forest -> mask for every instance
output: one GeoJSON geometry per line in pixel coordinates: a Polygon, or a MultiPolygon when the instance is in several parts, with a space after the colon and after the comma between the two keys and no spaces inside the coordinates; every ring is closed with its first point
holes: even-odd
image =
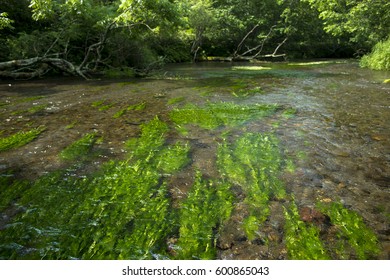
{"type": "Polygon", "coordinates": [[[390,0],[0,0],[0,260],[289,260],[390,260],[390,75],[390,0]]]}
{"type": "Polygon", "coordinates": [[[208,60],[272,60],[320,58],[358,58],[362,67],[380,70],[390,70],[390,2],[385,0],[198,0],[0,0],[0,78],[27,79],[52,74],[67,74],[81,76],[87,79],[96,74],[107,74],[121,72],[131,75],[146,75],[166,63],[208,60]]]}

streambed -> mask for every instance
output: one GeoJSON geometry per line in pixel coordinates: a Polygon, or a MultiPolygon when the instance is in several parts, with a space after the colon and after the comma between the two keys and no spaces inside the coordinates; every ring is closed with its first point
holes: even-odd
{"type": "Polygon", "coordinates": [[[153,78],[86,81],[72,79],[6,82],[0,86],[0,138],[4,139],[13,135],[39,128],[39,134],[28,143],[0,151],[1,192],[0,209],[0,259],[72,258],[79,259],[198,259],[322,259],[388,259],[390,252],[390,148],[390,85],[382,83],[390,73],[360,69],[354,61],[322,61],[314,63],[238,64],[222,63],[186,64],[169,66],[153,78]]]}

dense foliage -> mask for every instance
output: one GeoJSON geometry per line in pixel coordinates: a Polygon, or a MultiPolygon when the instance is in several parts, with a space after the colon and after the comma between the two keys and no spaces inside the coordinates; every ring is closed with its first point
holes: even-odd
{"type": "MultiPolygon", "coordinates": [[[[298,58],[325,57],[351,57],[366,54],[376,43],[386,40],[390,29],[390,4],[385,0],[346,1],[342,0],[267,0],[263,1],[251,0],[242,1],[238,0],[106,0],[0,0],[0,61],[19,60],[24,59],[18,66],[27,68],[40,62],[39,70],[35,75],[42,75],[51,70],[83,75],[89,72],[118,70],[125,71],[129,68],[140,70],[144,73],[159,66],[164,62],[175,62],[202,59],[212,56],[221,56],[235,59],[291,57],[298,58]],[[25,60],[32,58],[40,58],[36,60],[25,60]]],[[[3,63],[0,67],[0,76],[6,76],[4,70],[18,72],[15,66],[3,63]]]]}

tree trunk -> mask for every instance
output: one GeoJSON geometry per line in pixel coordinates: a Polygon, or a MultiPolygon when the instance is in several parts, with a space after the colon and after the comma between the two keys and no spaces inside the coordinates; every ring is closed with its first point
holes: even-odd
{"type": "Polygon", "coordinates": [[[0,77],[18,79],[30,79],[42,76],[52,69],[58,70],[62,72],[77,76],[80,76],[86,79],[88,79],[83,71],[79,67],[75,67],[72,63],[64,59],[59,58],[39,57],[34,57],[34,58],[15,60],[0,63],[0,77]]]}

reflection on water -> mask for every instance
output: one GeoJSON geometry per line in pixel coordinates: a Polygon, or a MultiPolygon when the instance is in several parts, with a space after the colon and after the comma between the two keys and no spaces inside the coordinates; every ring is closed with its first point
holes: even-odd
{"type": "MultiPolygon", "coordinates": [[[[338,253],[341,240],[352,238],[338,233],[337,223],[330,219],[337,214],[328,210],[320,210],[318,203],[341,203],[347,212],[342,212],[353,220],[352,211],[362,217],[365,225],[373,230],[379,242],[380,250],[374,257],[389,259],[390,251],[390,193],[390,85],[382,83],[390,73],[360,69],[355,62],[326,61],[314,63],[244,64],[215,63],[172,65],[153,79],[135,80],[111,80],[84,82],[75,80],[19,81],[0,85],[0,138],[40,127],[46,129],[36,139],[21,147],[0,152],[1,191],[11,198],[1,200],[0,237],[0,258],[36,258],[53,257],[57,252],[61,258],[100,258],[137,257],[171,258],[212,257],[227,259],[280,259],[301,256],[291,254],[287,234],[299,219],[305,222],[308,232],[314,227],[327,250],[326,254],[315,252],[310,257],[359,258],[358,249],[344,254],[338,253]],[[153,233],[148,236],[159,250],[143,255],[131,255],[107,236],[111,232],[123,239],[136,238],[139,245],[144,242],[135,235],[143,224],[130,219],[121,219],[121,227],[111,231],[107,227],[118,227],[118,223],[102,217],[87,228],[97,237],[101,226],[104,237],[95,238],[100,242],[79,255],[64,255],[60,244],[75,244],[64,239],[64,229],[39,221],[32,236],[22,236],[17,229],[25,214],[37,211],[43,216],[59,212],[36,210],[33,206],[51,207],[82,198],[94,197],[102,203],[108,198],[112,200],[102,211],[130,211],[134,208],[120,206],[126,201],[121,196],[125,190],[119,189],[105,196],[93,189],[88,181],[102,176],[102,165],[112,160],[129,164],[133,169],[138,166],[133,153],[142,146],[141,141],[129,143],[129,139],[139,139],[144,125],[157,117],[169,127],[164,138],[169,151],[174,151],[176,143],[183,145],[190,158],[180,171],[163,171],[150,183],[154,199],[163,202],[166,221],[175,225],[171,228],[162,223],[163,232],[151,226],[153,233]],[[199,234],[210,239],[205,246],[215,246],[202,253],[183,248],[187,239],[194,247],[196,236],[189,236],[186,230],[194,231],[194,224],[184,209],[205,203],[210,202],[205,208],[214,211],[213,203],[226,206],[226,218],[219,220],[212,214],[197,212],[203,224],[212,223],[211,229],[199,230],[199,234]],[[245,139],[263,139],[263,135],[271,135],[272,145],[277,145],[281,151],[272,161],[278,161],[278,169],[261,169],[261,160],[246,159],[243,152],[235,152],[245,139]],[[64,184],[52,181],[63,193],[72,181],[80,189],[76,192],[50,200],[56,194],[40,190],[42,197],[51,203],[34,203],[38,197],[24,180],[32,182],[57,170],[67,170],[64,184]],[[94,135],[93,147],[81,147],[88,153],[75,161],[66,161],[59,155],[84,135],[94,135]],[[276,196],[271,193],[249,193],[253,184],[264,187],[268,179],[275,181],[275,174],[286,195],[276,196]],[[30,239],[37,235],[45,242],[51,242],[51,253],[31,253],[36,249],[30,239]],[[220,148],[226,146],[225,164],[221,167],[220,148]],[[104,255],[106,246],[117,248],[117,254],[104,255]],[[226,197],[211,186],[232,192],[226,197]],[[268,113],[258,113],[262,108],[273,108],[268,113]],[[247,179],[240,179],[241,166],[247,179]],[[264,212],[259,213],[262,203],[266,204],[264,212]],[[6,231],[16,235],[4,237],[6,231]],[[155,192],[155,186],[161,186],[161,191],[155,192]],[[30,188],[29,197],[23,193],[30,188]],[[15,190],[8,189],[12,182],[15,190]],[[206,195],[205,201],[197,201],[206,195]],[[197,187],[199,194],[192,193],[197,187]]],[[[67,229],[72,235],[86,227],[78,227],[85,216],[71,212],[80,209],[74,205],[65,209],[78,223],[67,229]]],[[[92,204],[85,202],[94,217],[99,214],[92,204]]],[[[146,148],[158,147],[148,140],[146,148]]],[[[154,162],[152,154],[144,156],[154,162]]],[[[262,155],[252,151],[251,155],[258,157],[262,155]]],[[[82,245],[72,252],[82,251],[82,245]]],[[[268,150],[259,144],[261,151],[268,150]]],[[[373,257],[362,253],[363,258],[373,257]]]]}

